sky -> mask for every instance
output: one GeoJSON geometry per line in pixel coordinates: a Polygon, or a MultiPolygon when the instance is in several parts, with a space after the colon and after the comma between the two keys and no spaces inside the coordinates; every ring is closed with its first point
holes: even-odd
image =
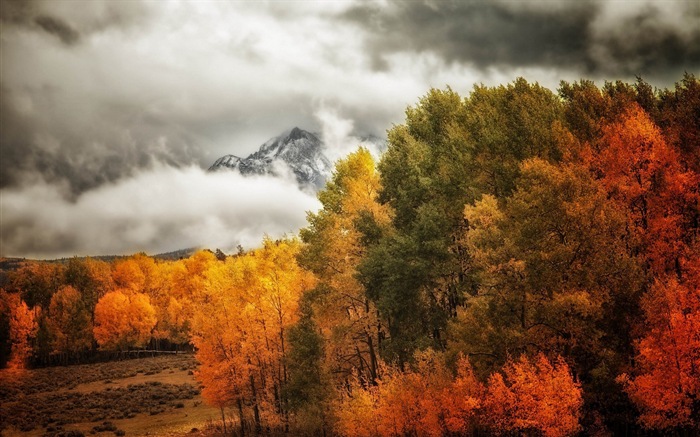
{"type": "Polygon", "coordinates": [[[191,247],[231,250],[238,244],[254,248],[265,233],[275,238],[305,225],[306,212],[320,207],[313,193],[300,191],[294,182],[266,177],[247,179],[235,174],[211,174],[204,170],[225,153],[246,156],[268,139],[295,126],[322,134],[331,157],[343,156],[350,145],[369,135],[384,137],[387,129],[402,122],[406,107],[413,104],[432,87],[449,87],[466,96],[475,84],[498,85],[520,76],[556,90],[561,80],[633,80],[639,75],[656,87],[671,87],[685,72],[700,73],[700,2],[679,0],[481,1],[282,1],[0,0],[0,255],[37,258],[146,252],[151,254],[191,247]]]}

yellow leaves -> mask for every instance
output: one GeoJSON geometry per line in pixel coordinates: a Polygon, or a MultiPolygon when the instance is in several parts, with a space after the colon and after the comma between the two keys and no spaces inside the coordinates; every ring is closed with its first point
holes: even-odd
{"type": "Polygon", "coordinates": [[[48,320],[49,328],[53,338],[52,344],[55,352],[64,353],[78,352],[90,348],[92,344],[92,327],[90,314],[82,302],[80,293],[71,286],[64,286],[52,297],[49,309],[49,316],[48,320]]]}
{"type": "Polygon", "coordinates": [[[246,415],[252,409],[257,412],[253,415],[272,427],[284,419],[284,406],[280,404],[279,395],[286,382],[286,331],[297,320],[299,299],[304,291],[315,286],[315,278],[311,273],[299,267],[295,259],[301,245],[295,239],[273,241],[266,239],[262,248],[236,257],[229,257],[225,263],[218,262],[211,264],[203,272],[203,299],[198,302],[193,324],[193,340],[198,349],[197,356],[202,365],[199,376],[205,387],[203,394],[208,401],[221,407],[240,401],[245,405],[246,415]]]}
{"type": "Polygon", "coordinates": [[[344,394],[335,409],[337,418],[336,427],[336,431],[341,435],[349,437],[370,437],[380,435],[376,411],[378,402],[378,391],[377,387],[363,387],[356,374],[351,382],[350,389],[344,394]]]}

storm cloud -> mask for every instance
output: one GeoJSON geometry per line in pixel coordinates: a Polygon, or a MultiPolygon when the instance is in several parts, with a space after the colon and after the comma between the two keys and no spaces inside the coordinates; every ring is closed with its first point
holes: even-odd
{"type": "Polygon", "coordinates": [[[385,68],[387,56],[399,52],[432,52],[449,62],[467,63],[480,69],[525,67],[576,68],[584,74],[617,76],[640,75],[656,77],[680,76],[684,70],[695,71],[700,67],[700,4],[686,0],[610,2],[588,0],[564,2],[540,1],[523,2],[503,1],[405,1],[393,0],[388,6],[375,3],[362,3],[344,12],[343,17],[368,31],[367,48],[372,57],[375,68],[385,68]]]}
{"type": "MultiPolygon", "coordinates": [[[[175,230],[184,221],[155,218],[146,222],[163,231],[145,239],[123,239],[119,231],[137,225],[117,226],[105,212],[88,212],[89,199],[126,198],[126,187],[136,190],[148,175],[163,177],[163,184],[175,184],[174,175],[191,180],[193,168],[207,168],[219,157],[229,153],[247,157],[269,138],[295,126],[324,135],[332,159],[344,156],[367,138],[384,137],[387,129],[402,121],[405,108],[413,104],[432,87],[450,87],[465,95],[477,82],[495,86],[521,76],[555,90],[561,80],[632,80],[639,74],[658,87],[670,86],[686,72],[700,71],[700,6],[695,2],[652,0],[622,2],[486,1],[460,2],[438,1],[228,2],[76,0],[0,0],[0,211],[2,224],[1,255],[92,253],[111,254],[168,249],[166,241],[198,245],[175,230]],[[105,236],[91,251],[84,238],[63,228],[85,229],[95,236],[103,223],[105,236]]],[[[288,197],[299,203],[284,202],[270,230],[294,228],[308,204],[294,186],[288,197]]],[[[219,181],[225,188],[215,190],[220,203],[233,198],[239,209],[257,201],[241,195],[241,186],[253,193],[248,181],[234,179],[219,181]]],[[[248,226],[215,202],[201,205],[200,215],[207,216],[209,207],[231,227],[248,226]]],[[[183,197],[181,203],[160,203],[173,209],[172,217],[179,217],[189,198],[183,197]]],[[[211,189],[203,172],[194,186],[211,189]]],[[[203,220],[201,244],[211,244],[203,220]]]]}

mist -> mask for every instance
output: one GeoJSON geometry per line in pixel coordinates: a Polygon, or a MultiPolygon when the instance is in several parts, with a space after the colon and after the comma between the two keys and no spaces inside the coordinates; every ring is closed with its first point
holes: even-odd
{"type": "Polygon", "coordinates": [[[47,259],[72,256],[121,255],[142,251],[153,254],[193,247],[232,251],[239,244],[247,248],[258,246],[265,235],[275,238],[294,233],[305,224],[306,211],[318,210],[319,204],[314,195],[300,190],[295,183],[279,177],[244,177],[236,172],[207,172],[195,166],[179,168],[156,163],[152,168],[140,171],[130,177],[86,191],[75,197],[68,186],[37,181],[25,186],[0,190],[0,207],[2,211],[2,233],[0,240],[3,256],[19,255],[30,258],[47,259]]]}

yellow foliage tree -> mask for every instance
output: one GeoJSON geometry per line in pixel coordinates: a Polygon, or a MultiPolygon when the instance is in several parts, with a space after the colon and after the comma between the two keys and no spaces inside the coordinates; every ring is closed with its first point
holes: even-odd
{"type": "Polygon", "coordinates": [[[296,321],[298,302],[303,292],[316,284],[312,274],[300,268],[295,261],[300,246],[297,240],[265,241],[263,248],[238,257],[230,257],[224,262],[212,263],[204,273],[204,286],[193,324],[193,340],[198,349],[197,358],[202,363],[197,376],[204,384],[203,397],[215,406],[235,408],[241,428],[260,431],[264,425],[271,427],[289,427],[288,405],[282,395],[288,379],[286,359],[288,351],[286,332],[296,321]]]}
{"type": "Polygon", "coordinates": [[[91,315],[85,306],[78,291],[71,286],[65,286],[53,295],[49,308],[48,324],[52,338],[52,345],[55,353],[70,354],[80,352],[91,347],[92,343],[92,328],[91,315]]]}
{"type": "Polygon", "coordinates": [[[354,372],[358,371],[361,377],[371,381],[377,378],[377,373],[381,324],[375,306],[366,295],[364,288],[357,278],[357,267],[364,255],[365,247],[363,239],[369,230],[363,228],[387,226],[390,220],[390,211],[388,206],[380,204],[377,199],[380,188],[379,174],[376,169],[374,160],[368,150],[361,148],[338,162],[332,179],[318,197],[324,207],[318,212],[308,214],[309,226],[301,231],[301,238],[306,243],[300,254],[300,261],[302,265],[315,273],[319,280],[319,293],[314,306],[317,322],[323,333],[326,347],[326,364],[338,378],[340,384],[354,372]]]}

